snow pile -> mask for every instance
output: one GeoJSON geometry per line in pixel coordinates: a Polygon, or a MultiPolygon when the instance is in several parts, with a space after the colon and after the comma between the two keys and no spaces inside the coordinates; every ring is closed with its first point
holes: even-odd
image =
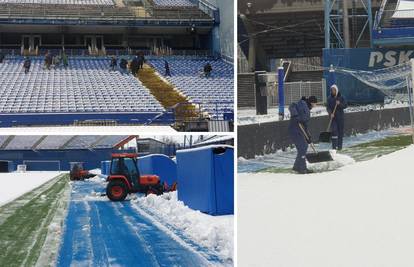
{"type": "Polygon", "coordinates": [[[354,164],[355,160],[351,157],[347,155],[342,154],[338,154],[336,150],[329,150],[330,153],[333,159],[333,161],[324,162],[316,163],[307,163],[308,170],[309,169],[318,172],[329,171],[334,170],[347,165],[354,164]]]}
{"type": "Polygon", "coordinates": [[[59,172],[39,171],[34,172],[16,173],[18,172],[10,173],[0,173],[0,184],[3,186],[0,186],[0,206],[21,196],[26,193],[31,191],[36,188],[50,180],[56,177],[60,174],[59,172]]]}
{"type": "Polygon", "coordinates": [[[412,163],[414,156],[414,145],[402,150],[370,160],[345,166],[335,171],[305,175],[264,173],[239,174],[238,183],[238,266],[305,266],[309,267],[352,266],[414,266],[414,259],[411,254],[414,249],[414,213],[414,177],[412,173],[412,163]]]}
{"type": "Polygon", "coordinates": [[[150,211],[157,219],[164,223],[165,222],[170,226],[183,232],[188,237],[196,243],[216,253],[223,261],[233,261],[234,237],[234,216],[212,216],[193,210],[186,206],[182,201],[178,201],[177,196],[177,192],[172,192],[157,196],[152,194],[146,197],[141,197],[133,199],[134,204],[146,211],[150,211]]]}

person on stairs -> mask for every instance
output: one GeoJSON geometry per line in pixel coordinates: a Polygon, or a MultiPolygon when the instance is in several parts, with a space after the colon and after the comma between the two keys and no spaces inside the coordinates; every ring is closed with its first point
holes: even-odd
{"type": "Polygon", "coordinates": [[[338,150],[342,150],[343,146],[344,126],[344,111],[348,105],[346,100],[339,91],[338,86],[334,84],[331,87],[331,93],[327,101],[327,110],[329,115],[332,120],[331,126],[332,140],[332,149],[338,150]]]}
{"type": "Polygon", "coordinates": [[[311,136],[308,130],[308,126],[310,118],[310,111],[315,105],[316,107],[317,99],[315,96],[310,96],[309,98],[303,97],[296,103],[293,103],[289,106],[290,116],[289,128],[288,129],[290,138],[291,138],[296,148],[297,152],[296,160],[295,160],[293,168],[294,171],[300,174],[312,173],[313,171],[307,169],[306,162],[306,154],[309,144],[312,143],[311,136]]]}

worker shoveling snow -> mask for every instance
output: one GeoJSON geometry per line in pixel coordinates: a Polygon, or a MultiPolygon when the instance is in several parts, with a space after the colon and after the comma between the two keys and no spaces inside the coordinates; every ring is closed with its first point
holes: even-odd
{"type": "Polygon", "coordinates": [[[412,163],[414,156],[414,145],[387,155],[345,166],[331,172],[316,173],[308,175],[298,175],[286,173],[239,173],[238,184],[238,266],[306,266],[310,267],[351,266],[414,266],[414,259],[411,254],[414,249],[414,216],[411,212],[414,208],[414,181],[412,171],[412,163]]]}

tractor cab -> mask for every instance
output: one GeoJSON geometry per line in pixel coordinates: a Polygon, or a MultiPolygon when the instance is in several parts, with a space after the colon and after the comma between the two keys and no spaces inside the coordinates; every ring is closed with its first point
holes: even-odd
{"type": "Polygon", "coordinates": [[[161,194],[165,191],[163,186],[160,181],[159,177],[156,175],[141,175],[138,168],[137,159],[137,154],[133,153],[121,153],[117,154],[112,154],[110,173],[108,180],[107,190],[106,190],[108,198],[114,201],[123,201],[129,193],[134,193],[157,194],[157,195],[161,194]]]}

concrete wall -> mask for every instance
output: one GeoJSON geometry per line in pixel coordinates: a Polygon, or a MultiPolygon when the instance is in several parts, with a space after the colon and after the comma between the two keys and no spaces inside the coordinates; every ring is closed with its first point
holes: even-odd
{"type": "Polygon", "coordinates": [[[213,38],[215,37],[220,40],[220,47],[215,49],[218,49],[221,54],[227,58],[234,59],[234,0],[204,0],[207,2],[219,8],[220,12],[220,24],[218,28],[213,31],[213,38]]]}
{"type": "MultiPolygon", "coordinates": [[[[273,122],[238,126],[238,157],[252,158],[256,155],[260,155],[273,153],[280,149],[286,148],[292,144],[288,134],[288,129],[289,121],[282,121],[278,122],[273,122]]],[[[408,108],[398,108],[394,109],[389,109],[361,112],[347,113],[345,116],[345,135],[347,136],[358,133],[365,133],[372,130],[383,130],[388,128],[401,126],[410,124],[410,117],[408,108]]],[[[325,131],[328,123],[328,116],[312,117],[310,124],[310,130],[313,140],[317,140],[320,132],[325,131]]]]}

